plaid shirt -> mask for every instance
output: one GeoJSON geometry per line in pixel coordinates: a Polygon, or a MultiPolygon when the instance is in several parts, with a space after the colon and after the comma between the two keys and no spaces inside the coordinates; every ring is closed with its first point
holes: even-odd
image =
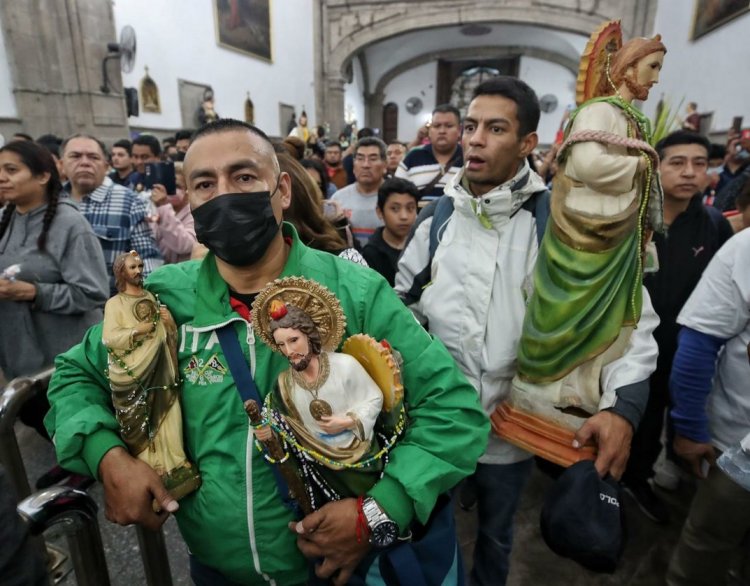
{"type": "MultiPolygon", "coordinates": [[[[116,292],[112,267],[115,259],[120,254],[135,249],[144,261],[144,278],[160,264],[161,256],[147,221],[149,210],[148,204],[129,188],[114,183],[109,177],[105,177],[104,182],[91,193],[83,197],[78,204],[79,209],[91,225],[101,244],[110,280],[110,290],[116,292]]],[[[71,196],[66,188],[66,196],[71,196]]]]}

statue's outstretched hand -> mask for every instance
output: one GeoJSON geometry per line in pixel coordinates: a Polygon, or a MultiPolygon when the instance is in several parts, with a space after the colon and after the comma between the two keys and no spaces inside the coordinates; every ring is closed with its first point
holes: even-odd
{"type": "Polygon", "coordinates": [[[576,432],[573,447],[580,448],[593,438],[597,444],[598,450],[595,466],[601,478],[609,472],[616,480],[620,479],[625,470],[629,456],[633,430],[632,425],[623,417],[610,411],[604,410],[590,417],[576,432]]]}
{"type": "Polygon", "coordinates": [[[339,586],[347,584],[357,566],[369,550],[370,546],[367,534],[357,536],[358,511],[356,499],[349,498],[330,502],[298,522],[289,524],[289,529],[297,534],[297,544],[303,555],[310,559],[323,558],[323,562],[317,565],[315,569],[316,575],[321,578],[332,578],[333,584],[339,586]]]}
{"type": "Polygon", "coordinates": [[[133,457],[123,447],[115,447],[108,451],[99,463],[99,475],[104,486],[105,502],[105,516],[109,521],[122,525],[138,524],[152,530],[159,530],[170,514],[179,509],[177,501],[169,494],[157,473],[146,463],[133,457]],[[160,505],[161,511],[157,513],[152,505],[153,500],[160,505]]]}

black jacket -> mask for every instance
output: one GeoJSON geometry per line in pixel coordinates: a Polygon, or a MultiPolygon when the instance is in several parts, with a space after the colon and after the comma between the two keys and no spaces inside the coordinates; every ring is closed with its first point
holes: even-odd
{"type": "Polygon", "coordinates": [[[644,279],[644,283],[649,292],[656,312],[660,318],[660,324],[654,333],[659,349],[658,370],[668,375],[676,349],[679,327],[676,322],[679,313],[695,287],[708,264],[716,252],[733,234],[730,224],[717,209],[702,205],[701,196],[696,196],[691,201],[687,209],[676,218],[665,235],[655,234],[654,239],[658,254],[659,272],[647,274],[644,279]]]}
{"type": "Polygon", "coordinates": [[[389,283],[393,288],[397,269],[398,260],[402,251],[394,248],[387,244],[383,238],[383,233],[384,227],[379,227],[373,234],[364,248],[362,253],[369,266],[381,274],[389,283]]]}

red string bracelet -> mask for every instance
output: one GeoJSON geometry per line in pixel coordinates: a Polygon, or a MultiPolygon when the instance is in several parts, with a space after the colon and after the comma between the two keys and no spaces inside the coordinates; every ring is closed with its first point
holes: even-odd
{"type": "Polygon", "coordinates": [[[362,495],[357,498],[357,514],[356,531],[357,543],[362,543],[362,539],[367,537],[369,533],[369,527],[363,509],[363,502],[365,497],[362,495]]]}

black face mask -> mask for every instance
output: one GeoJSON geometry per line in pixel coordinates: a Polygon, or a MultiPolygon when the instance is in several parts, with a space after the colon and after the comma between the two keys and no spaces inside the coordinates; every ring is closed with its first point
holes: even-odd
{"type": "Polygon", "coordinates": [[[276,221],[270,200],[278,188],[278,181],[273,193],[267,191],[223,194],[214,198],[192,211],[197,240],[203,244],[218,257],[233,266],[248,266],[256,263],[263,257],[280,228],[281,224],[276,221]]]}

